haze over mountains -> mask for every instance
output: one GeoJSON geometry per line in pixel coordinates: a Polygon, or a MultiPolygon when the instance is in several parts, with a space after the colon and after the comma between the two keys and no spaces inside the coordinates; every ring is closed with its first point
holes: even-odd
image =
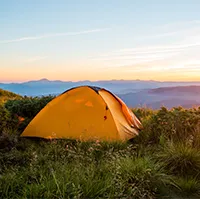
{"type": "Polygon", "coordinates": [[[22,83],[0,83],[0,88],[22,95],[33,96],[50,95],[57,95],[73,87],[84,85],[98,86],[109,90],[119,96],[130,107],[138,107],[145,106],[150,107],[156,109],[163,105],[169,108],[176,106],[182,106],[188,108],[200,105],[200,82],[162,82],[150,80],[149,81],[139,80],[118,80],[96,81],[95,82],[89,81],[80,81],[76,82],[68,81],[61,81],[59,80],[55,81],[51,81],[47,79],[42,79],[40,80],[30,81],[22,83]]]}

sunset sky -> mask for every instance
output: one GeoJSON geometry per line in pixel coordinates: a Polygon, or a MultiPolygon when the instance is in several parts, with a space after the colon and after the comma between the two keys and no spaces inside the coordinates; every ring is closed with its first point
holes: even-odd
{"type": "Polygon", "coordinates": [[[45,78],[52,80],[63,80],[67,81],[90,80],[133,79],[150,80],[150,79],[163,81],[167,80],[174,81],[200,81],[200,0],[99,0],[0,0],[0,82],[20,82],[45,78]]]}

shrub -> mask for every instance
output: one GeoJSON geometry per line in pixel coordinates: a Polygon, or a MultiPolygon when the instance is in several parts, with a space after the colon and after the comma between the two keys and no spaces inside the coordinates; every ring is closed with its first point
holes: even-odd
{"type": "Polygon", "coordinates": [[[187,110],[180,107],[169,110],[164,107],[162,107],[162,108],[152,115],[143,119],[142,121],[144,128],[137,138],[139,142],[143,142],[143,144],[155,144],[155,145],[159,144],[163,140],[167,141],[182,142],[191,142],[197,145],[198,145],[197,140],[199,140],[200,135],[200,109],[189,109],[187,110]]]}
{"type": "Polygon", "coordinates": [[[54,97],[55,96],[46,96],[42,97],[25,97],[21,99],[12,100],[8,100],[5,104],[6,109],[8,110],[13,118],[15,118],[16,121],[14,125],[17,126],[18,130],[21,132],[24,130],[31,120],[35,117],[37,113],[49,103],[54,97]],[[19,116],[25,119],[23,121],[19,123],[19,119],[18,121],[19,116]]]}
{"type": "Polygon", "coordinates": [[[43,108],[47,105],[47,103],[51,101],[54,97],[55,96],[45,96],[43,97],[25,97],[21,99],[13,100],[8,100],[5,104],[5,106],[9,111],[12,115],[17,115],[26,118],[30,118],[28,119],[35,117],[36,114],[43,108]]]}
{"type": "Polygon", "coordinates": [[[2,132],[4,129],[9,123],[10,117],[8,110],[2,105],[0,105],[0,134],[1,136],[2,132]]]}
{"type": "Polygon", "coordinates": [[[136,108],[132,109],[133,113],[141,120],[146,119],[144,118],[148,118],[156,113],[156,111],[146,107],[147,108],[136,108]]]}

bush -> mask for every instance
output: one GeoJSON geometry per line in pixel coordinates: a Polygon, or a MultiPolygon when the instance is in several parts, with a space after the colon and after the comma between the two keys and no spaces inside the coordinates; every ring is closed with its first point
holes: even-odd
{"type": "Polygon", "coordinates": [[[0,104],[0,136],[5,128],[6,127],[9,125],[10,116],[8,111],[4,106],[0,104]]]}
{"type": "Polygon", "coordinates": [[[54,97],[55,96],[46,96],[42,97],[25,97],[21,99],[12,100],[8,100],[5,104],[5,108],[9,111],[12,117],[15,118],[16,122],[13,125],[17,126],[18,130],[21,132],[23,131],[32,119],[36,116],[39,111],[47,105],[54,97]],[[21,122],[20,123],[18,117],[22,117],[24,120],[21,122]]]}
{"type": "Polygon", "coordinates": [[[36,116],[36,114],[50,102],[54,97],[55,96],[46,96],[42,97],[25,97],[21,99],[15,100],[8,100],[5,104],[5,106],[12,115],[17,115],[22,117],[31,119],[36,116]]]}
{"type": "Polygon", "coordinates": [[[142,121],[144,128],[136,139],[139,142],[145,144],[156,145],[167,141],[182,142],[189,143],[197,146],[200,145],[199,141],[200,135],[200,109],[184,109],[180,107],[169,110],[164,107],[162,107],[162,108],[153,114],[148,115],[148,117],[145,117],[142,121]]]}
{"type": "Polygon", "coordinates": [[[156,111],[149,108],[136,108],[132,109],[133,112],[136,116],[137,117],[141,120],[145,120],[143,119],[148,118],[156,113],[156,111]]]}

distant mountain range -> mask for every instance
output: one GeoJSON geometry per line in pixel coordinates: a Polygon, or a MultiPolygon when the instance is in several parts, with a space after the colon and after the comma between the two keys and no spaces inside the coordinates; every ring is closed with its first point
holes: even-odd
{"type": "Polygon", "coordinates": [[[184,107],[185,108],[189,108],[193,107],[200,106],[200,86],[178,86],[174,87],[165,87],[153,89],[149,89],[145,90],[135,93],[119,94],[119,97],[122,98],[129,107],[149,107],[154,109],[158,109],[162,106],[169,108],[180,106],[184,107]]]}
{"type": "Polygon", "coordinates": [[[55,81],[51,81],[45,78],[40,80],[30,81],[22,83],[0,83],[0,88],[16,93],[20,95],[34,96],[49,95],[57,95],[73,87],[87,85],[102,87],[109,90],[117,95],[122,98],[127,105],[131,107],[145,106],[150,107],[156,109],[163,105],[169,108],[176,106],[182,106],[187,108],[200,105],[200,82],[162,82],[150,80],[151,81],[137,80],[119,80],[97,81],[79,81],[75,82],[69,81],[61,81],[59,80],[55,81]]]}

